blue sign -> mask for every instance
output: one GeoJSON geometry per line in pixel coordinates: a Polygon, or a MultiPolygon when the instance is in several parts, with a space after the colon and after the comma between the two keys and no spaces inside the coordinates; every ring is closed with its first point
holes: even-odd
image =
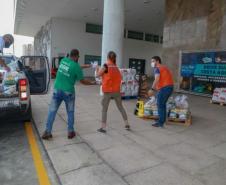
{"type": "Polygon", "coordinates": [[[180,72],[182,78],[181,87],[181,88],[186,90],[198,92],[198,93],[211,94],[214,88],[219,87],[226,87],[226,51],[213,51],[209,52],[200,52],[182,53],[181,67],[180,72]]]}

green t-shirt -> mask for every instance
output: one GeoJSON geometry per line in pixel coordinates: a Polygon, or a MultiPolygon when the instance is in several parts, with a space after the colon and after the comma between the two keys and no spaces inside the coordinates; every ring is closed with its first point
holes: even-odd
{"type": "Polygon", "coordinates": [[[81,69],[80,65],[69,58],[63,58],[61,61],[56,77],[54,88],[54,89],[59,90],[66,92],[74,93],[75,91],[74,84],[75,86],[76,81],[79,81],[83,79],[84,78],[82,69],[81,69]]]}

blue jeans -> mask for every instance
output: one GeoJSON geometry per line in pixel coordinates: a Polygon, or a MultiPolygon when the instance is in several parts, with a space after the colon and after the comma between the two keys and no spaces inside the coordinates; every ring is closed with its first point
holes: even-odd
{"type": "Polygon", "coordinates": [[[74,131],[74,123],[75,99],[75,95],[74,93],[70,93],[59,90],[54,90],[53,95],[50,106],[49,105],[48,119],[47,117],[46,131],[50,133],[51,133],[53,124],[55,119],[56,114],[60,105],[61,105],[62,101],[66,102],[65,103],[68,117],[68,130],[69,132],[74,131]]]}
{"type": "Polygon", "coordinates": [[[167,112],[166,104],[169,98],[173,92],[173,86],[168,86],[166,87],[165,87],[161,89],[160,90],[157,95],[157,102],[159,118],[158,123],[160,127],[164,127],[163,126],[166,120],[167,112]]]}

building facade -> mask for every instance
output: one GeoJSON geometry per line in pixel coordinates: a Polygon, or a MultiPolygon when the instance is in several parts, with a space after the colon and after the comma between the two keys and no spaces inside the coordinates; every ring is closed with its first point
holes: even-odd
{"type": "MultiPolygon", "coordinates": [[[[187,50],[199,50],[226,49],[226,0],[201,0],[197,1],[191,0],[146,0],[142,1],[120,0],[94,0],[91,2],[88,0],[82,0],[74,1],[70,0],[66,2],[50,0],[38,3],[34,0],[17,0],[15,8],[15,33],[20,34],[25,34],[29,36],[34,36],[35,40],[34,42],[35,54],[48,56],[50,60],[54,57],[65,55],[73,48],[78,48],[80,51],[80,62],[85,63],[91,60],[102,60],[103,64],[106,59],[106,55],[108,51],[112,50],[116,51],[118,58],[118,63],[120,67],[129,67],[131,59],[137,59],[141,61],[145,61],[145,71],[148,75],[152,75],[152,72],[149,61],[153,55],[159,55],[163,58],[163,62],[172,68],[176,82],[178,80],[179,62],[179,57],[180,51],[187,50]]],[[[93,71],[89,70],[85,72],[87,76],[93,76],[93,71]]]]}

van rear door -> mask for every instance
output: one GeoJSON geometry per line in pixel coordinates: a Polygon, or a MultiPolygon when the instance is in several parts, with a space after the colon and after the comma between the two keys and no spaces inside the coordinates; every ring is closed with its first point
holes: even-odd
{"type": "Polygon", "coordinates": [[[50,82],[50,72],[48,58],[44,56],[22,56],[21,59],[21,61],[24,67],[24,71],[28,79],[30,87],[30,93],[33,94],[46,94],[48,91],[49,86],[50,82]]]}

